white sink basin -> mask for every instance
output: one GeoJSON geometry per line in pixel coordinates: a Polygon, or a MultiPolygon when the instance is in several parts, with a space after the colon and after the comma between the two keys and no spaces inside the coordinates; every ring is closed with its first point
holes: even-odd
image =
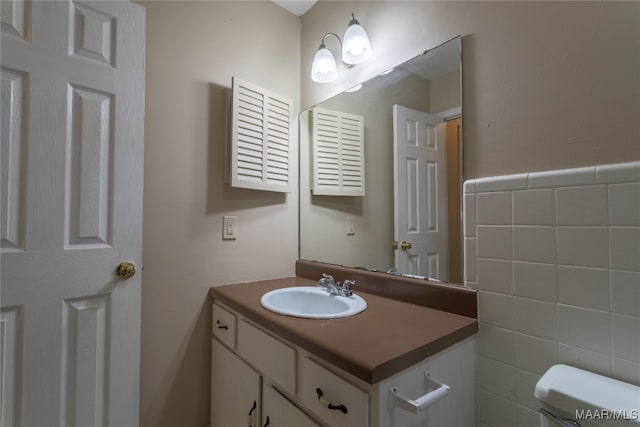
{"type": "Polygon", "coordinates": [[[265,293],[262,297],[260,302],[263,307],[271,311],[281,314],[298,317],[317,319],[324,319],[348,317],[359,313],[363,311],[367,308],[367,304],[365,300],[354,294],[349,297],[332,295],[327,291],[318,287],[291,287],[278,289],[265,293]]]}

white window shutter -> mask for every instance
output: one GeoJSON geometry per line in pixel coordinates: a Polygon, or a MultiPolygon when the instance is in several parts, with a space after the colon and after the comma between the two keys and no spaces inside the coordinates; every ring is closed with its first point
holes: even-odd
{"type": "Polygon", "coordinates": [[[290,132],[292,117],[292,101],[284,97],[234,77],[232,81],[232,98],[230,172],[230,186],[236,187],[279,192],[292,192],[291,168],[292,156],[290,132]]]}
{"type": "Polygon", "coordinates": [[[314,195],[359,196],[365,196],[364,141],[364,118],[357,115],[314,107],[312,111],[313,172],[313,186],[312,191],[314,195]]]}

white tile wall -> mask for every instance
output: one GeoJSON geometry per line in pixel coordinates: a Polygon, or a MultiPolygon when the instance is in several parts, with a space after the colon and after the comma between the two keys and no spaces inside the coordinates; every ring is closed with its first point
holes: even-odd
{"type": "Polygon", "coordinates": [[[557,349],[556,342],[535,337],[530,335],[517,333],[515,335],[516,357],[516,365],[524,370],[541,375],[545,373],[549,366],[554,364],[557,359],[557,349]]]}
{"type": "Polygon", "coordinates": [[[568,265],[592,267],[609,268],[609,227],[556,227],[557,255],[557,263],[561,265],[568,265]]]}
{"type": "Polygon", "coordinates": [[[591,308],[598,310],[608,311],[610,307],[609,269],[598,269],[558,265],[557,268],[557,299],[559,303],[567,304],[575,306],[591,308]]]}
{"type": "Polygon", "coordinates": [[[555,236],[555,227],[525,226],[513,226],[513,255],[515,260],[545,263],[555,263],[556,257],[555,245],[556,247],[555,236]]]}
{"type": "Polygon", "coordinates": [[[514,306],[515,328],[516,331],[552,340],[556,338],[557,320],[555,303],[526,298],[516,297],[514,306]]]}
{"type": "Polygon", "coordinates": [[[555,194],[553,189],[541,189],[537,190],[513,191],[513,223],[517,225],[547,225],[551,226],[555,225],[555,194]]]}
{"type": "Polygon", "coordinates": [[[486,427],[511,427],[538,426],[537,402],[532,394],[537,380],[554,363],[564,363],[640,385],[640,161],[629,163],[478,179],[464,182],[465,283],[478,289],[478,315],[480,327],[478,343],[479,365],[478,395],[479,403],[479,425],[486,427]]]}
{"type": "Polygon", "coordinates": [[[486,258],[478,259],[477,266],[477,276],[478,286],[484,290],[506,294],[513,294],[513,261],[486,258]]]}
{"type": "Polygon", "coordinates": [[[556,225],[562,225],[578,226],[581,225],[606,225],[608,213],[607,196],[607,186],[603,185],[597,186],[586,186],[580,187],[558,188],[555,190],[556,196],[556,225]]]}
{"type": "Polygon", "coordinates": [[[486,323],[491,325],[513,330],[514,326],[513,313],[514,315],[514,306],[513,297],[497,293],[482,291],[478,291],[478,316],[486,323]]]}
{"type": "Polygon", "coordinates": [[[498,361],[514,365],[515,361],[515,335],[513,330],[500,328],[492,326],[486,323],[482,323],[479,328],[478,347],[478,352],[480,356],[485,356],[498,361]]]}
{"type": "Polygon", "coordinates": [[[636,286],[640,281],[640,273],[636,272],[610,270],[611,296],[611,308],[612,312],[636,316],[640,316],[640,286],[636,286]]]}
{"type": "Polygon", "coordinates": [[[610,334],[611,329],[610,324],[610,313],[602,311],[594,310],[578,307],[558,304],[557,310],[558,314],[558,341],[589,350],[605,354],[609,354],[611,349],[610,344],[611,339],[610,334]]]}
{"type": "Polygon", "coordinates": [[[492,193],[481,193],[477,195],[477,213],[481,214],[476,217],[477,225],[502,225],[511,223],[512,213],[512,196],[511,192],[494,192],[492,193]]]}
{"type": "Polygon", "coordinates": [[[485,258],[513,259],[513,247],[512,226],[484,226],[478,225],[476,229],[477,243],[477,256],[485,258]]]}
{"type": "Polygon", "coordinates": [[[514,262],[514,294],[517,296],[553,302],[557,301],[556,300],[557,287],[556,282],[556,265],[552,264],[521,262],[514,262]]]}
{"type": "Polygon", "coordinates": [[[562,343],[558,343],[558,362],[561,363],[579,367],[586,370],[604,375],[611,376],[611,356],[600,353],[594,352],[562,343]]]}
{"type": "Polygon", "coordinates": [[[626,183],[622,184],[615,184],[609,185],[609,224],[611,225],[630,226],[637,225],[637,220],[640,216],[640,183],[626,183]]]}
{"type": "Polygon", "coordinates": [[[610,264],[611,268],[621,270],[640,271],[640,227],[610,227],[610,264]]]}

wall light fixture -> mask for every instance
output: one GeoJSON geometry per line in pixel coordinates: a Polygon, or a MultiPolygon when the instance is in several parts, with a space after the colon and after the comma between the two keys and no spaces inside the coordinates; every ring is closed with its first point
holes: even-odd
{"type": "Polygon", "coordinates": [[[336,80],[338,75],[336,59],[325,44],[326,38],[331,35],[337,38],[341,45],[342,49],[341,59],[347,68],[365,61],[371,56],[371,45],[366,32],[356,19],[353,13],[342,40],[334,33],[328,33],[323,36],[321,44],[313,59],[311,73],[312,80],[319,83],[328,83],[336,80]]]}

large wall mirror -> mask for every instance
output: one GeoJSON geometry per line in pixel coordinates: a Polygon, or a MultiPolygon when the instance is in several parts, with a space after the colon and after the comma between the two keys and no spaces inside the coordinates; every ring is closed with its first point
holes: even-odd
{"type": "Polygon", "coordinates": [[[461,216],[462,182],[462,120],[461,37],[456,37],[362,84],[361,88],[335,96],[300,114],[300,259],[317,261],[439,280],[445,282],[462,283],[463,275],[461,216]],[[348,191],[341,192],[341,188],[359,180],[362,176],[363,195],[348,191]],[[322,177],[330,184],[336,186],[336,191],[323,191],[322,177]],[[343,117],[356,120],[362,126],[354,127],[341,121],[343,117]],[[331,118],[328,123],[322,118],[328,114],[331,118]],[[362,145],[362,156],[358,152],[358,144],[362,145]]]}

